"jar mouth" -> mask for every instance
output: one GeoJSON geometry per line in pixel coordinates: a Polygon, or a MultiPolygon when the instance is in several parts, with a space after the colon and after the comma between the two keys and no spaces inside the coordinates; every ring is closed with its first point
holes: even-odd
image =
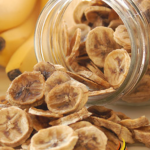
{"type": "MultiPolygon", "coordinates": [[[[148,41],[149,37],[147,36],[148,26],[147,21],[144,17],[143,13],[139,11],[135,4],[130,0],[126,1],[114,0],[115,1],[109,0],[102,0],[107,4],[117,13],[123,22],[127,29],[131,42],[131,63],[130,68],[126,77],[126,78],[120,87],[112,94],[103,99],[99,99],[99,97],[95,96],[88,100],[88,104],[102,104],[100,105],[106,104],[117,101],[119,99],[124,95],[128,94],[138,82],[142,76],[143,76],[147,69],[149,61],[149,43],[148,41]]],[[[60,64],[67,68],[68,70],[72,70],[70,66],[65,63],[65,54],[62,52],[61,47],[58,43],[60,42],[61,38],[58,33],[62,33],[61,25],[62,23],[64,13],[67,8],[72,1],[73,0],[55,0],[53,1],[49,1],[39,18],[36,28],[35,35],[35,51],[38,62],[41,61],[50,61],[51,63],[60,64]],[[47,55],[44,54],[42,50],[47,49],[47,55]],[[57,58],[55,54],[54,49],[56,50],[57,58]],[[45,47],[42,46],[45,45],[45,47]]]]}

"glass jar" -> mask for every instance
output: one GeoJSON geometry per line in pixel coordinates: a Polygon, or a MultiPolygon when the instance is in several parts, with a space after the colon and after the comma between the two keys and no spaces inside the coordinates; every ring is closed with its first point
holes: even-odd
{"type": "MultiPolygon", "coordinates": [[[[106,4],[110,6],[119,16],[122,20],[127,29],[130,38],[131,44],[131,63],[129,71],[127,76],[122,84],[115,92],[102,97],[100,96],[96,96],[90,97],[88,103],[89,105],[100,104],[107,104],[113,102],[118,104],[122,104],[138,106],[150,104],[150,89],[149,56],[150,47],[149,42],[149,27],[150,19],[149,15],[150,9],[150,5],[149,0],[103,0],[106,4]]],[[[35,35],[35,51],[38,61],[47,61],[56,64],[60,64],[67,68],[68,70],[72,71],[71,67],[66,64],[65,59],[65,55],[63,51],[63,44],[62,40],[66,41],[62,37],[62,25],[64,18],[69,16],[67,23],[69,27],[74,23],[72,15],[73,9],[78,1],[82,0],[49,0],[49,1],[43,10],[41,14],[37,23],[35,35]]]]}

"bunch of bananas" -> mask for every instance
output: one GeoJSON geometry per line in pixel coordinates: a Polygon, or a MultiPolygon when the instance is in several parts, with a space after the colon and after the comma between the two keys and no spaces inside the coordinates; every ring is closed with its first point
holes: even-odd
{"type": "Polygon", "coordinates": [[[23,72],[26,71],[30,71],[34,68],[33,67],[37,62],[36,57],[34,51],[34,33],[37,20],[40,13],[43,8],[47,2],[49,0],[2,0],[4,1],[0,1],[0,66],[6,67],[5,68],[6,72],[10,80],[12,80],[17,76],[23,72]]]}

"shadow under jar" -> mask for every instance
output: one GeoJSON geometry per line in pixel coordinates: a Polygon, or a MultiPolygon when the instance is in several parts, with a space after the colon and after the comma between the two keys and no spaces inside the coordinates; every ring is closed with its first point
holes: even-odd
{"type": "MultiPolygon", "coordinates": [[[[130,67],[123,83],[119,87],[115,89],[115,92],[104,95],[94,96],[89,97],[88,105],[101,105],[111,103],[111,102],[123,105],[131,105],[138,106],[150,104],[150,67],[149,62],[150,42],[149,38],[150,32],[149,26],[150,20],[150,0],[92,0],[90,1],[84,1],[84,3],[96,3],[101,6],[102,5],[110,9],[115,12],[122,21],[127,30],[131,43],[131,50],[132,51],[128,52],[131,57],[130,67]]],[[[66,62],[66,55],[64,50],[67,46],[66,42],[67,43],[64,31],[64,21],[69,29],[76,24],[74,20],[73,14],[74,10],[81,1],[82,0],[49,0],[42,12],[38,20],[35,33],[35,51],[38,62],[43,61],[49,62],[62,65],[70,71],[75,72],[71,65],[66,62]]],[[[87,23],[86,17],[84,14],[81,19],[83,19],[83,23],[92,28],[99,26],[101,20],[98,20],[98,24],[94,25],[90,22],[87,23]]],[[[100,16],[104,21],[103,26],[108,27],[111,23],[105,18],[100,16]]],[[[88,55],[86,55],[85,60],[83,59],[86,64],[88,55]]],[[[86,41],[86,36],[81,39],[83,43],[85,39],[86,41]]],[[[97,67],[103,71],[104,69],[98,66],[97,67]]],[[[82,7],[80,13],[84,10],[82,7]]],[[[68,42],[71,42],[70,38],[68,42]]],[[[94,16],[92,13],[92,17],[94,16]]]]}

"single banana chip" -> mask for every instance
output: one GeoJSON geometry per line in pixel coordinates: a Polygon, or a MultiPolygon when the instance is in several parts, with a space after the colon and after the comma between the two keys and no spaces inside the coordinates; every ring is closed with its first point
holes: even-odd
{"type": "Polygon", "coordinates": [[[16,150],[11,147],[0,147],[0,150],[16,150]]]}
{"type": "Polygon", "coordinates": [[[49,124],[53,126],[54,125],[69,125],[77,122],[87,118],[93,114],[89,112],[88,112],[86,108],[85,107],[83,108],[79,111],[69,115],[61,118],[57,120],[51,121],[49,124]]]}
{"type": "Polygon", "coordinates": [[[71,54],[66,58],[66,62],[69,64],[72,64],[77,56],[79,56],[79,51],[78,51],[80,46],[81,38],[81,29],[77,28],[77,29],[74,34],[71,40],[70,44],[71,54]]]}
{"type": "Polygon", "coordinates": [[[28,113],[33,115],[46,117],[51,118],[59,118],[64,116],[62,115],[50,112],[49,110],[45,110],[39,109],[33,107],[29,108],[29,109],[28,113]]]}
{"type": "Polygon", "coordinates": [[[89,87],[89,88],[95,90],[102,89],[104,88],[100,85],[99,85],[96,83],[86,78],[76,74],[72,72],[67,71],[67,74],[74,79],[84,84],[89,87]]]}
{"type": "Polygon", "coordinates": [[[44,92],[44,93],[46,97],[48,93],[56,86],[66,82],[72,79],[70,77],[67,73],[60,71],[55,71],[47,80],[45,83],[44,92]]]}
{"type": "Polygon", "coordinates": [[[88,108],[88,111],[92,113],[93,115],[91,116],[96,116],[100,118],[101,118],[111,121],[116,122],[116,123],[120,121],[120,120],[113,110],[107,108],[103,106],[92,106],[88,108]]]}
{"type": "Polygon", "coordinates": [[[86,47],[87,53],[89,57],[96,65],[100,67],[104,67],[104,65],[105,59],[108,54],[115,49],[121,48],[120,47],[115,41],[113,37],[113,35],[114,31],[110,28],[106,27],[99,26],[101,27],[97,27],[90,31],[87,36],[86,43],[86,47]]]}
{"type": "Polygon", "coordinates": [[[133,144],[135,142],[132,136],[133,136],[132,134],[126,127],[122,126],[121,125],[111,121],[103,119],[104,118],[101,118],[90,116],[89,119],[90,122],[95,125],[99,127],[104,127],[110,130],[116,134],[121,141],[122,141],[122,137],[124,139],[126,143],[133,144]]]}
{"type": "Polygon", "coordinates": [[[108,96],[116,91],[111,87],[112,88],[104,89],[106,90],[93,91],[89,91],[89,97],[98,96],[102,98],[108,96]]]}
{"type": "Polygon", "coordinates": [[[84,127],[76,130],[77,134],[78,134],[79,138],[74,148],[74,150],[106,150],[107,138],[105,134],[100,130],[97,128],[93,126],[87,126],[89,127],[84,127]]]}
{"type": "Polygon", "coordinates": [[[129,55],[126,50],[122,49],[118,49],[116,50],[115,50],[108,54],[108,55],[105,60],[104,69],[104,74],[107,80],[115,89],[120,87],[121,83],[122,84],[126,77],[128,73],[130,65],[131,59],[129,55]]]}
{"type": "Polygon", "coordinates": [[[88,25],[84,24],[75,24],[75,25],[69,28],[68,31],[68,32],[70,39],[72,38],[75,32],[78,28],[81,29],[81,42],[85,41],[86,39],[86,37],[88,33],[91,29],[88,25]]]}
{"type": "Polygon", "coordinates": [[[82,71],[81,71],[76,74],[80,74],[79,75],[93,81],[94,82],[104,87],[105,88],[109,88],[110,86],[110,84],[102,78],[97,75],[94,73],[90,71],[84,71],[86,70],[82,71]]]}
{"type": "Polygon", "coordinates": [[[89,6],[85,9],[84,13],[86,18],[88,22],[93,23],[96,21],[99,16],[103,18],[107,18],[109,14],[111,11],[111,9],[103,6],[89,6]]]}
{"type": "Polygon", "coordinates": [[[78,139],[78,135],[77,134],[73,129],[68,126],[62,125],[58,125],[60,126],[49,127],[51,128],[43,129],[41,130],[32,137],[31,141],[30,150],[73,150],[74,147],[78,139]]]}
{"type": "Polygon", "coordinates": [[[76,81],[71,80],[69,81],[54,87],[48,94],[46,97],[46,101],[48,109],[52,112],[54,113],[63,114],[69,114],[78,111],[83,108],[86,103],[88,99],[88,90],[85,85],[81,83],[76,81]]]}
{"type": "Polygon", "coordinates": [[[114,33],[114,39],[119,45],[123,46],[123,48],[127,50],[129,53],[131,50],[131,43],[129,35],[127,30],[125,26],[126,25],[119,25],[116,29],[114,33]]]}
{"type": "Polygon", "coordinates": [[[34,67],[35,72],[36,71],[40,71],[41,73],[41,75],[42,73],[46,81],[49,77],[50,77],[53,72],[56,71],[56,70],[53,64],[52,64],[48,62],[41,62],[37,63],[34,67]]]}
{"type": "Polygon", "coordinates": [[[84,127],[93,126],[90,122],[85,121],[82,121],[74,123],[70,125],[69,126],[74,130],[76,130],[84,127]]]}
{"type": "Polygon", "coordinates": [[[133,130],[134,134],[135,141],[136,139],[137,141],[145,144],[145,147],[146,145],[149,149],[150,147],[150,126],[146,126],[144,127],[143,127],[136,129],[133,130]]]}
{"type": "Polygon", "coordinates": [[[25,111],[21,110],[21,109],[14,106],[12,106],[10,107],[1,109],[0,112],[1,119],[0,120],[0,144],[4,146],[16,147],[23,143],[27,140],[30,135],[32,131],[33,130],[31,121],[29,117],[25,111]]]}
{"type": "Polygon", "coordinates": [[[134,129],[149,125],[149,120],[144,116],[139,117],[141,118],[133,119],[125,119],[120,121],[119,124],[120,124],[130,129],[134,129]]]}
{"type": "Polygon", "coordinates": [[[44,89],[45,81],[43,76],[40,72],[34,71],[32,72],[25,72],[19,76],[14,79],[10,85],[7,91],[7,100],[8,100],[10,104],[15,105],[22,108],[27,108],[31,106],[37,106],[42,104],[44,100],[43,98],[44,94],[44,89]]]}
{"type": "Polygon", "coordinates": [[[89,7],[90,2],[88,1],[82,1],[79,3],[78,4],[74,10],[73,15],[73,16],[75,23],[79,24],[83,23],[88,24],[88,20],[87,22],[84,12],[87,7],[88,5],[89,7]]]}
{"type": "Polygon", "coordinates": [[[79,56],[78,57],[87,55],[85,44],[85,42],[81,42],[78,50],[79,52],[79,56]]]}
{"type": "Polygon", "coordinates": [[[49,126],[50,119],[46,117],[41,116],[37,116],[29,114],[32,121],[33,128],[37,131],[38,131],[42,129],[50,127],[49,126]]]}
{"type": "Polygon", "coordinates": [[[132,119],[124,114],[125,113],[120,112],[115,112],[115,113],[121,120],[128,119],[132,119]]]}
{"type": "Polygon", "coordinates": [[[92,24],[91,22],[91,25],[90,25],[92,29],[99,26],[105,26],[104,18],[103,20],[99,15],[92,24]]]}
{"type": "Polygon", "coordinates": [[[109,23],[108,27],[113,29],[114,31],[118,26],[123,25],[123,23],[121,19],[116,19],[118,20],[113,20],[109,23]]]}

